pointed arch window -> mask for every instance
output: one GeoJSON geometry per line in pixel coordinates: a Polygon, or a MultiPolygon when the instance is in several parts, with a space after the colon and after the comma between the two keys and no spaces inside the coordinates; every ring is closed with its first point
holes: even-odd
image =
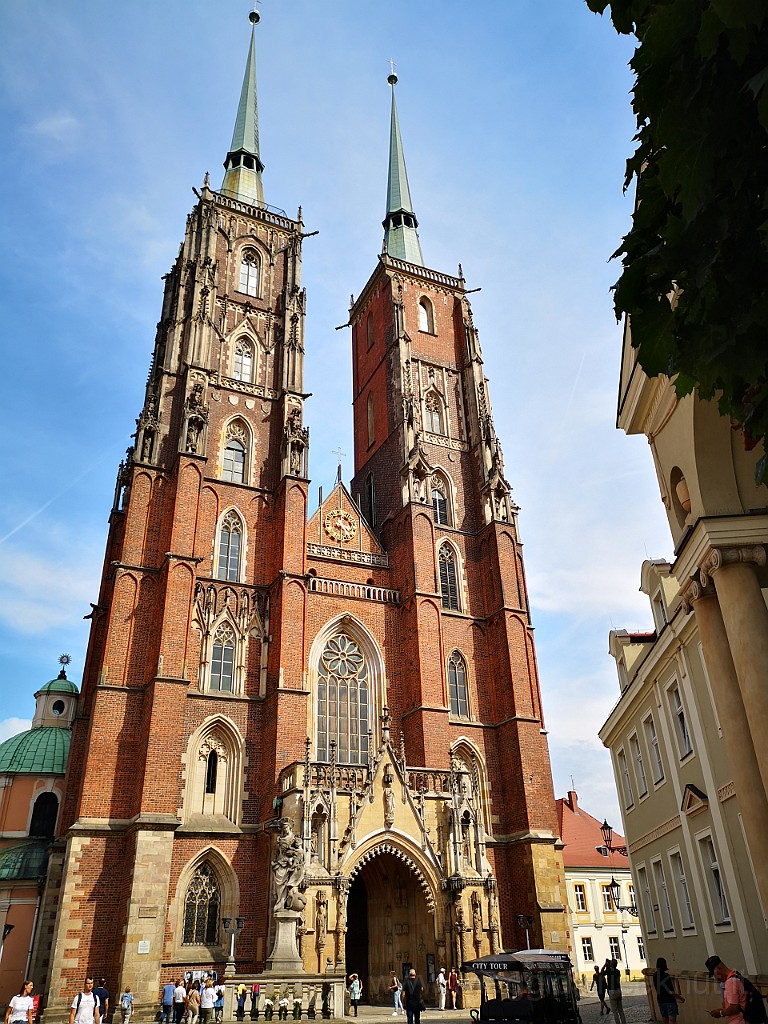
{"type": "Polygon", "coordinates": [[[425,427],[428,432],[439,434],[444,434],[443,423],[443,416],[442,403],[439,397],[434,391],[430,391],[427,396],[425,402],[425,427]]]}
{"type": "Polygon", "coordinates": [[[465,718],[469,716],[468,701],[468,693],[466,677],[466,664],[464,658],[458,651],[454,651],[448,661],[448,680],[450,713],[456,716],[465,718]]]}
{"type": "Polygon", "coordinates": [[[259,292],[260,264],[260,260],[258,254],[254,248],[245,248],[241,256],[239,290],[250,296],[258,296],[259,292]]]}
{"type": "Polygon", "coordinates": [[[441,597],[443,608],[451,610],[459,610],[458,580],[457,573],[456,556],[454,550],[448,543],[444,543],[439,550],[439,570],[441,597]]]}
{"type": "Polygon", "coordinates": [[[221,887],[213,869],[208,862],[204,862],[196,871],[185,894],[183,944],[217,945],[219,937],[219,915],[221,903],[221,887]]]}
{"type": "Polygon", "coordinates": [[[212,650],[210,682],[209,690],[214,691],[233,692],[235,648],[235,635],[231,626],[226,622],[220,624],[215,633],[212,650]]]}
{"type": "Polygon", "coordinates": [[[433,480],[431,492],[431,497],[435,522],[440,525],[449,525],[448,504],[447,487],[444,480],[437,476],[433,480]]]}
{"type": "Polygon", "coordinates": [[[222,479],[232,482],[245,483],[245,474],[247,443],[247,434],[245,429],[241,424],[234,422],[229,425],[225,436],[226,444],[222,461],[222,479]]]}
{"type": "Polygon", "coordinates": [[[375,527],[377,522],[376,511],[375,480],[373,474],[368,474],[366,481],[366,496],[367,516],[368,522],[371,527],[375,527]]]}
{"type": "Polygon", "coordinates": [[[353,638],[343,632],[328,640],[320,657],[317,700],[317,755],[320,762],[329,760],[331,740],[336,742],[337,759],[340,763],[355,764],[367,763],[369,748],[369,675],[365,656],[353,638]]]}
{"type": "Polygon", "coordinates": [[[218,770],[218,755],[216,750],[212,749],[208,754],[206,768],[205,794],[215,794],[216,790],[218,770]]]}
{"type": "Polygon", "coordinates": [[[229,512],[223,520],[220,531],[218,548],[217,575],[218,579],[233,581],[239,580],[243,525],[239,516],[234,512],[229,512]]]}
{"type": "Polygon", "coordinates": [[[373,320],[372,313],[369,313],[366,319],[366,329],[367,349],[369,350],[372,348],[374,341],[373,320]]]}
{"type": "Polygon", "coordinates": [[[418,328],[420,332],[434,334],[434,314],[432,304],[428,298],[423,297],[419,300],[418,313],[418,328]]]}
{"type": "Polygon", "coordinates": [[[250,342],[246,339],[241,338],[236,342],[235,346],[233,362],[233,378],[239,381],[252,382],[253,378],[253,348],[250,342]]]}

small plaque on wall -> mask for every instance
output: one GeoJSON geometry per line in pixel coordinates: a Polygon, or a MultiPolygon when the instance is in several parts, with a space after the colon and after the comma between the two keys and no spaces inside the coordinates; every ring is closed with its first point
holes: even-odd
{"type": "Polygon", "coordinates": [[[146,940],[140,940],[137,945],[137,954],[148,954],[150,951],[150,941],[146,940]]]}

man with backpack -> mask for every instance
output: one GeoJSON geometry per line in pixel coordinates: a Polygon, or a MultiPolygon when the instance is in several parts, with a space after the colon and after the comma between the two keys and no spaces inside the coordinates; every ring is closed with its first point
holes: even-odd
{"type": "Polygon", "coordinates": [[[707,958],[705,965],[711,977],[715,977],[721,984],[723,992],[722,1007],[707,1011],[714,1018],[728,1018],[729,1024],[766,1024],[768,1017],[762,995],[749,980],[742,977],[738,972],[727,967],[716,954],[707,958]]]}
{"type": "Polygon", "coordinates": [[[69,1020],[69,1024],[100,1024],[101,1020],[99,998],[94,992],[94,978],[85,978],[83,990],[76,996],[71,1005],[69,1020]]]}

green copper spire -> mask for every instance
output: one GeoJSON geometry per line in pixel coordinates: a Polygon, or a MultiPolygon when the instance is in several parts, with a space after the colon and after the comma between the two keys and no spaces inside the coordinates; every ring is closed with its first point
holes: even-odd
{"type": "Polygon", "coordinates": [[[399,259],[422,266],[424,262],[417,230],[418,224],[411,201],[406,168],[399,128],[394,87],[398,79],[393,69],[387,80],[392,90],[389,167],[387,195],[387,212],[383,224],[385,230],[384,247],[388,254],[399,259]]]}
{"type": "Polygon", "coordinates": [[[255,26],[260,19],[258,13],[254,11],[249,16],[252,26],[249,50],[231,146],[224,163],[225,173],[221,192],[249,203],[263,204],[264,200],[261,173],[264,167],[259,154],[258,115],[256,81],[255,26]]]}

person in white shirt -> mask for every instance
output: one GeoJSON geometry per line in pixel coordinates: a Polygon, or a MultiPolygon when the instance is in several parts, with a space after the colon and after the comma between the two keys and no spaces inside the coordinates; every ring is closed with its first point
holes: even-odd
{"type": "Polygon", "coordinates": [[[33,1024],[34,1018],[34,1000],[32,995],[33,985],[32,980],[26,980],[23,984],[19,993],[11,998],[5,1014],[5,1024],[33,1024]]]}
{"type": "Polygon", "coordinates": [[[447,986],[447,980],[444,966],[440,968],[436,981],[437,981],[439,1006],[438,1007],[440,1011],[445,1010],[447,986]]]}
{"type": "Polygon", "coordinates": [[[94,978],[85,978],[83,990],[76,996],[71,1005],[69,1020],[69,1024],[101,1024],[101,1019],[99,999],[94,993],[94,978]]]}
{"type": "Polygon", "coordinates": [[[184,1016],[186,1008],[186,1002],[187,994],[181,979],[177,979],[173,1000],[174,1004],[174,1024],[180,1024],[184,1016]]]}
{"type": "Polygon", "coordinates": [[[211,980],[208,979],[205,984],[200,993],[201,1008],[200,1013],[200,1024],[209,1024],[213,1017],[213,1011],[216,998],[216,993],[211,980]]]}

